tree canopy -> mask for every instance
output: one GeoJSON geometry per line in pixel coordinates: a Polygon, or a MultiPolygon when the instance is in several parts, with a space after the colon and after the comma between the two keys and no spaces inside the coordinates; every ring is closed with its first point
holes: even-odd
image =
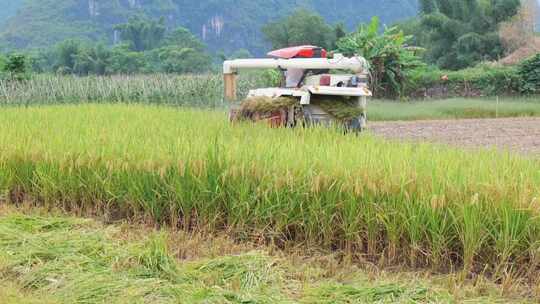
{"type": "Polygon", "coordinates": [[[115,0],[0,0],[0,47],[4,46],[9,50],[20,48],[50,47],[61,41],[68,39],[89,39],[93,41],[103,41],[107,44],[112,44],[117,38],[114,27],[118,24],[127,22],[130,16],[141,15],[154,20],[164,17],[167,30],[181,26],[187,28],[207,45],[210,52],[230,54],[239,49],[246,49],[257,57],[267,52],[268,47],[260,30],[263,25],[290,14],[299,8],[305,8],[317,12],[332,24],[342,21],[348,29],[354,28],[358,23],[367,21],[374,15],[380,16],[383,24],[391,24],[400,19],[416,16],[417,0],[301,0],[297,1],[279,0],[115,0]],[[15,4],[18,8],[12,9],[15,4]]]}
{"type": "Polygon", "coordinates": [[[158,47],[165,35],[166,28],[164,18],[160,18],[159,21],[148,19],[142,16],[133,16],[129,18],[127,23],[117,25],[114,28],[120,32],[120,37],[122,41],[129,44],[134,51],[146,51],[158,47]]]}
{"type": "Polygon", "coordinates": [[[421,37],[419,41],[425,45],[428,50],[425,58],[430,62],[435,63],[444,68],[457,69],[467,67],[484,60],[495,60],[502,56],[504,51],[498,33],[498,28],[501,23],[508,20],[518,12],[521,0],[420,0],[421,19],[412,33],[421,37]]]}
{"type": "Polygon", "coordinates": [[[103,42],[93,43],[77,39],[68,39],[57,44],[54,48],[45,49],[31,53],[31,65],[36,72],[50,72],[68,74],[87,75],[91,74],[100,75],[120,73],[124,74],[162,72],[169,73],[195,73],[209,71],[212,66],[212,58],[206,51],[205,45],[200,41],[187,29],[180,27],[168,32],[163,25],[162,20],[153,20],[138,16],[130,18],[127,23],[120,24],[116,27],[121,33],[121,43],[111,47],[103,42]]]}
{"type": "Polygon", "coordinates": [[[264,26],[262,30],[267,40],[271,42],[273,48],[276,49],[305,44],[311,44],[330,49],[335,45],[337,34],[343,34],[345,28],[340,23],[335,29],[326,22],[323,17],[311,11],[302,9],[295,12],[291,15],[278,20],[278,21],[270,23],[264,26]]]}
{"type": "Polygon", "coordinates": [[[374,17],[370,23],[365,25],[360,25],[357,30],[340,39],[337,43],[338,51],[347,55],[360,55],[370,62],[370,86],[376,96],[401,96],[403,92],[405,81],[405,71],[423,65],[418,55],[419,49],[417,48],[406,47],[406,43],[412,38],[404,34],[404,32],[397,27],[388,27],[381,30],[380,22],[378,18],[374,17]]]}

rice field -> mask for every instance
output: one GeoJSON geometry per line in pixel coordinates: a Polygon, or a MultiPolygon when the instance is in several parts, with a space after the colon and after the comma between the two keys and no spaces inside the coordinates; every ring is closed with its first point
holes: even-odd
{"type": "Polygon", "coordinates": [[[223,112],[219,111],[145,105],[88,104],[47,106],[7,107],[0,110],[0,194],[2,199],[17,204],[30,201],[38,205],[83,214],[103,215],[110,219],[134,219],[184,230],[225,231],[239,240],[258,239],[281,248],[303,246],[336,251],[353,260],[372,262],[382,266],[395,265],[445,272],[458,271],[465,277],[482,274],[499,281],[509,277],[523,279],[535,285],[538,276],[540,241],[540,162],[536,159],[490,150],[471,152],[443,146],[418,143],[396,143],[369,136],[345,135],[337,131],[322,128],[300,129],[271,129],[265,125],[229,124],[223,112]]]}

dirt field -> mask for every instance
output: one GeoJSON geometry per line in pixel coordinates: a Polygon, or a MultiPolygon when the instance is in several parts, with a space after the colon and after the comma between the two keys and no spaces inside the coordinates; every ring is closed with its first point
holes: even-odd
{"type": "Polygon", "coordinates": [[[369,126],[374,133],[391,139],[398,139],[418,141],[426,141],[446,143],[458,146],[469,147],[497,147],[503,149],[530,154],[540,155],[540,118],[512,118],[508,119],[477,119],[455,120],[424,121],[402,122],[372,122],[369,126]]]}

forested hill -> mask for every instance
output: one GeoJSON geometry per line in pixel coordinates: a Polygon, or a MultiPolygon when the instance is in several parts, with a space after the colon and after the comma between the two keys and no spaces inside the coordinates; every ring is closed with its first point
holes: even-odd
{"type": "Polygon", "coordinates": [[[350,29],[354,28],[358,23],[366,21],[375,15],[380,16],[382,22],[389,24],[401,19],[413,16],[417,13],[417,0],[240,0],[58,0],[0,0],[2,11],[0,15],[0,48],[23,48],[48,46],[66,38],[77,37],[95,39],[113,43],[115,38],[114,26],[127,20],[130,15],[143,14],[153,18],[165,17],[167,27],[185,26],[206,43],[212,51],[224,51],[228,53],[241,48],[247,49],[254,53],[260,53],[267,47],[260,32],[261,27],[268,22],[288,14],[298,8],[307,8],[317,11],[331,23],[343,22],[350,29]]]}

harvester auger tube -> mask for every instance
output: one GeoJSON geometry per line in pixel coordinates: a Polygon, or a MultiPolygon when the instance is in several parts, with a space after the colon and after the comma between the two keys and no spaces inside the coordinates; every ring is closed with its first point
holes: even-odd
{"type": "Polygon", "coordinates": [[[238,71],[246,69],[278,69],[284,72],[284,86],[279,88],[265,88],[250,90],[247,98],[239,104],[232,104],[231,120],[245,119],[255,121],[267,120],[272,126],[297,126],[300,119],[307,125],[341,123],[347,129],[362,130],[366,125],[366,108],[367,98],[373,96],[367,86],[367,77],[369,65],[365,59],[359,56],[347,57],[337,53],[333,58],[326,58],[326,50],[313,46],[301,46],[274,51],[268,54],[277,58],[255,59],[241,59],[225,61],[223,65],[225,99],[231,102],[237,102],[236,78],[238,71]],[[340,70],[345,74],[337,74],[340,70]]]}

